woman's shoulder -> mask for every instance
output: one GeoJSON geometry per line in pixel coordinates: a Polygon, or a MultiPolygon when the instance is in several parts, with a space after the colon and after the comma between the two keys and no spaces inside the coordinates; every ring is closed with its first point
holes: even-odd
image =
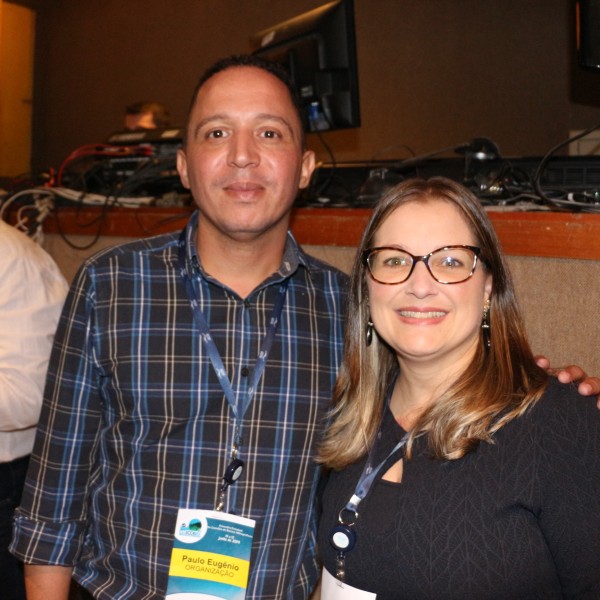
{"type": "Polygon", "coordinates": [[[577,413],[598,412],[596,405],[596,397],[584,396],[579,393],[576,384],[572,383],[568,384],[564,384],[558,381],[558,379],[551,377],[545,390],[536,406],[537,410],[545,412],[551,411],[563,409],[577,413]]]}
{"type": "Polygon", "coordinates": [[[528,410],[523,417],[524,421],[535,426],[537,430],[544,434],[553,434],[561,437],[569,437],[574,440],[581,439],[595,439],[600,440],[600,412],[596,405],[596,398],[583,396],[578,393],[576,384],[562,384],[556,378],[551,378],[546,389],[539,401],[528,410]]]}

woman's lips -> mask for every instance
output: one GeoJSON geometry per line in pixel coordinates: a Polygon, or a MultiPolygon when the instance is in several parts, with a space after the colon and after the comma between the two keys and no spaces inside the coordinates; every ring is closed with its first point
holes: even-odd
{"type": "Polygon", "coordinates": [[[415,310],[412,309],[408,310],[399,310],[398,312],[402,317],[409,318],[423,319],[440,318],[444,317],[447,314],[446,311],[436,310],[415,310]]]}

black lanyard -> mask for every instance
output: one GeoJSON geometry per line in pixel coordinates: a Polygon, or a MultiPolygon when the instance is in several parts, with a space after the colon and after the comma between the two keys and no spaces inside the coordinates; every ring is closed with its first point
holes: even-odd
{"type": "Polygon", "coordinates": [[[225,369],[204,314],[200,309],[198,289],[200,274],[193,278],[189,276],[186,266],[186,229],[180,235],[178,247],[178,257],[180,274],[184,282],[196,324],[199,328],[204,346],[235,419],[235,425],[231,455],[231,461],[225,469],[216,510],[223,510],[225,493],[228,486],[239,479],[245,466],[243,461],[238,456],[242,435],[243,418],[253,398],[260,380],[263,374],[271,347],[274,340],[285,301],[289,279],[281,283],[278,296],[271,315],[266,335],[262,343],[257,360],[252,373],[246,395],[242,398],[235,394],[225,369]]]}

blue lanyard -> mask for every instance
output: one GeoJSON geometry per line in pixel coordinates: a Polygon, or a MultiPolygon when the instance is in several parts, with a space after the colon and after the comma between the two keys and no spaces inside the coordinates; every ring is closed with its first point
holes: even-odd
{"type": "MultiPolygon", "coordinates": [[[[329,539],[331,544],[337,552],[336,563],[336,577],[343,582],[345,575],[345,555],[355,547],[357,539],[355,526],[359,516],[358,509],[359,505],[369,493],[376,478],[392,455],[406,444],[410,434],[406,433],[402,438],[379,464],[373,467],[373,460],[376,443],[371,447],[368,458],[350,499],[340,511],[338,518],[339,523],[331,529],[329,539]]],[[[376,439],[380,439],[383,421],[383,417],[376,439]]]]}
{"type": "Polygon", "coordinates": [[[396,445],[380,463],[374,468],[371,463],[371,453],[368,461],[363,470],[355,489],[354,493],[343,510],[356,513],[360,503],[368,494],[376,477],[390,457],[406,444],[408,434],[405,434],[401,440],[396,445]]]}
{"type": "Polygon", "coordinates": [[[197,289],[199,282],[200,276],[190,277],[186,267],[186,230],[184,229],[179,237],[178,251],[179,271],[184,282],[192,310],[194,319],[199,329],[204,346],[235,419],[235,426],[231,462],[227,467],[223,479],[220,499],[216,510],[222,509],[224,494],[227,487],[238,479],[244,467],[244,462],[238,459],[238,452],[242,438],[242,428],[243,418],[255,394],[259,382],[263,374],[271,347],[274,340],[285,301],[289,279],[281,283],[278,296],[271,315],[266,335],[262,343],[257,360],[250,379],[247,393],[241,398],[234,393],[232,386],[213,338],[205,316],[200,308],[198,299],[200,295],[197,289]]]}

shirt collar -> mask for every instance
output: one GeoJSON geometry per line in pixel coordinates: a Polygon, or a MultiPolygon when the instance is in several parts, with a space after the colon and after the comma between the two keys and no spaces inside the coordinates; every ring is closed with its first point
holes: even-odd
{"type": "MultiPolygon", "coordinates": [[[[277,272],[267,279],[263,284],[270,284],[282,281],[284,279],[292,276],[298,269],[301,266],[310,271],[310,266],[306,255],[290,231],[288,230],[282,260],[277,272]]],[[[195,241],[198,225],[198,212],[196,209],[189,220],[184,233],[184,237],[186,246],[186,269],[190,277],[199,273],[204,279],[211,279],[203,269],[195,241]]]]}

